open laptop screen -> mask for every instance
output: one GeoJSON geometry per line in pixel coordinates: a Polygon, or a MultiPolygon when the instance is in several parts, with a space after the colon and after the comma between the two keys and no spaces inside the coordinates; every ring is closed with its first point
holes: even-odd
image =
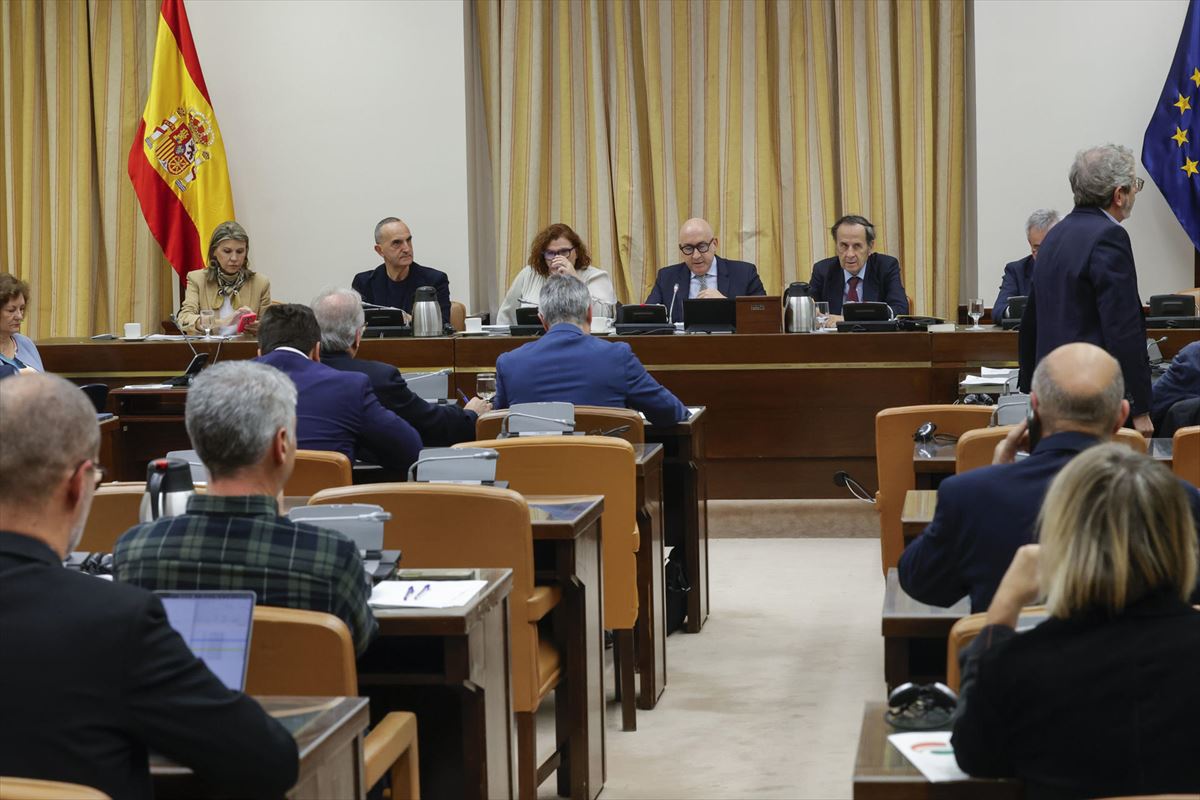
{"type": "Polygon", "coordinates": [[[203,591],[189,592],[161,591],[156,593],[162,601],[170,624],[184,639],[194,654],[230,689],[240,691],[244,688],[256,595],[251,591],[203,591]]]}

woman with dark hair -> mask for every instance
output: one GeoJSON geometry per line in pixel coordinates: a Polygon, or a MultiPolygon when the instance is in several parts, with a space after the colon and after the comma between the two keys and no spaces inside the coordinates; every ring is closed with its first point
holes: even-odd
{"type": "Polygon", "coordinates": [[[28,370],[44,372],[44,366],[36,347],[31,339],[19,332],[24,318],[30,292],[28,284],[8,273],[0,273],[0,377],[4,377],[28,370]]]}
{"type": "Polygon", "coordinates": [[[617,301],[610,276],[604,271],[592,265],[588,249],[578,235],[567,224],[555,223],[538,233],[532,243],[527,264],[517,276],[501,305],[497,317],[497,324],[512,325],[516,323],[515,313],[518,307],[536,307],[542,289],[551,273],[574,277],[585,283],[593,300],[593,310],[596,316],[611,316],[617,301]]]}
{"type": "Polygon", "coordinates": [[[177,325],[185,334],[205,330],[201,322],[208,322],[208,331],[223,335],[234,333],[240,318],[247,314],[262,315],[271,302],[269,279],[249,269],[249,239],[245,229],[235,221],[226,221],[216,227],[210,239],[206,269],[188,272],[185,296],[176,318],[177,325]],[[201,320],[201,312],[208,312],[212,319],[201,320]]]}

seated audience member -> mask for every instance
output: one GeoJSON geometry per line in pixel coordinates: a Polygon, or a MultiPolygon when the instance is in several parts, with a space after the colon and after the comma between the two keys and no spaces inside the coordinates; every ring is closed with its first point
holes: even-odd
{"type": "Polygon", "coordinates": [[[589,250],[575,231],[564,223],[555,223],[538,233],[532,243],[527,265],[520,271],[502,302],[498,313],[497,324],[512,325],[516,323],[516,308],[521,307],[536,307],[543,288],[551,275],[562,275],[576,278],[585,284],[599,315],[612,317],[617,301],[611,279],[608,273],[592,265],[589,250]]]}
{"type": "Polygon", "coordinates": [[[312,309],[321,330],[321,363],[343,371],[360,373],[367,376],[381,404],[405,420],[417,430],[425,447],[442,447],[475,439],[475,425],[479,413],[490,410],[491,404],[479,397],[469,399],[464,409],[452,404],[431,404],[412,392],[397,367],[386,363],[356,358],[365,324],[360,295],[355,290],[333,289],[322,293],[312,302],[312,309]]]}
{"type": "Polygon", "coordinates": [[[233,796],[281,796],[296,782],[298,767],[295,739],[250,697],[227,689],[169,625],[162,603],[150,592],[63,568],[62,561],[78,544],[101,471],[97,465],[100,435],[93,406],[77,387],[53,375],[35,375],[0,383],[0,629],[0,679],[5,687],[0,738],[0,775],[75,783],[93,787],[113,798],[151,799],[153,793],[147,758],[150,749],[192,769],[209,789],[233,796]]]}
{"type": "MultiPolygon", "coordinates": [[[[338,370],[320,363],[320,329],[310,308],[297,304],[273,305],[264,316],[259,333],[259,361],[279,369],[292,379],[298,391],[297,416],[297,436],[300,448],[341,452],[353,461],[357,458],[373,462],[402,475],[415,460],[421,448],[420,437],[411,425],[381,405],[366,375],[338,370]]],[[[235,402],[229,412],[236,413],[241,405],[235,402]]]]}
{"type": "MultiPolygon", "coordinates": [[[[985,611],[1016,549],[1034,540],[1036,521],[1047,487],[1060,470],[1083,450],[1110,439],[1121,427],[1128,414],[1122,374],[1116,360],[1093,344],[1075,343],[1059,347],[1038,365],[1030,397],[1041,439],[1031,442],[1024,422],[1017,426],[997,449],[996,464],[947,478],[939,487],[934,518],[924,532],[904,550],[897,569],[901,587],[916,600],[934,605],[950,606],[967,594],[973,611],[985,611]],[[1018,448],[1031,450],[1029,458],[1013,461],[1018,448]]],[[[1200,521],[1200,495],[1192,488],[1188,493],[1200,521]]]]}
{"type": "Polygon", "coordinates": [[[416,291],[420,287],[429,286],[435,289],[444,324],[451,321],[451,303],[448,277],[445,272],[418,264],[414,259],[413,237],[406,223],[395,217],[386,217],[375,226],[375,250],[385,261],[375,268],[356,274],[351,285],[366,303],[397,308],[405,312],[406,320],[410,320],[416,291]]]}
{"type": "Polygon", "coordinates": [[[1006,264],[999,292],[992,309],[992,320],[998,324],[1003,317],[1010,297],[1017,296],[1028,296],[1032,283],[1032,277],[1038,250],[1047,233],[1059,220],[1057,211],[1049,209],[1038,209],[1031,214],[1025,225],[1026,235],[1030,248],[1030,255],[1018,260],[1006,264]]]}
{"type": "MultiPolygon", "coordinates": [[[[1174,426],[1168,431],[1165,426],[1170,409],[1181,401],[1195,400],[1200,398],[1200,342],[1192,342],[1183,347],[1172,360],[1166,372],[1154,382],[1152,387],[1151,420],[1157,435],[1168,437],[1174,434],[1174,426]]],[[[1187,419],[1184,424],[1198,424],[1187,419]]]]}
{"type": "Polygon", "coordinates": [[[987,625],[961,655],[962,683],[952,742],[958,765],[973,776],[1021,778],[1027,798],[1069,798],[1200,793],[1200,740],[1195,727],[1200,714],[1200,613],[1185,600],[1197,577],[1196,532],[1181,485],[1164,466],[1120,444],[1105,444],[1080,455],[1059,474],[1048,491],[1039,530],[1040,545],[1026,545],[1018,551],[987,612],[987,625]],[[1015,633],[1020,608],[1044,597],[1049,619],[1025,633],[1015,633]]]}
{"type": "Polygon", "coordinates": [[[121,536],[113,553],[116,580],[154,590],[253,590],[259,604],[319,611],[336,615],[346,623],[361,654],[379,627],[367,603],[370,591],[355,544],[340,534],[280,516],[278,501],[295,464],[296,389],[286,375],[262,363],[235,361],[216,365],[199,374],[188,391],[186,425],[190,440],[211,476],[205,493],[189,497],[187,513],[137,525],[121,536]]]}
{"type": "Polygon", "coordinates": [[[754,264],[721,258],[718,254],[719,241],[706,219],[695,218],[685,221],[679,232],[678,247],[684,258],[683,262],[659,269],[654,286],[645,303],[666,305],[672,321],[683,321],[683,300],[688,299],[706,299],[754,295],[761,296],[766,293],[754,264]]]}
{"type": "Polygon", "coordinates": [[[212,310],[214,315],[212,334],[227,335],[235,333],[240,317],[254,313],[260,318],[271,303],[270,282],[265,276],[250,269],[248,234],[240,224],[234,221],[226,221],[217,226],[211,235],[206,268],[189,272],[184,300],[176,317],[176,324],[185,333],[202,332],[199,324],[201,310],[212,310]]]}
{"type": "Polygon", "coordinates": [[[864,216],[847,215],[839,219],[831,229],[836,248],[837,255],[817,262],[813,265],[809,291],[814,300],[828,302],[830,314],[827,325],[832,326],[841,320],[844,302],[875,301],[887,302],[895,315],[908,314],[909,310],[898,260],[891,256],[874,252],[875,228],[864,216]]]}
{"type": "Polygon", "coordinates": [[[0,273],[0,367],[10,368],[0,373],[0,377],[21,372],[44,372],[44,367],[36,346],[30,338],[20,333],[20,328],[24,319],[30,293],[28,284],[7,273],[0,273]]]}
{"type": "Polygon", "coordinates": [[[506,408],[515,403],[561,401],[573,404],[631,408],[643,412],[651,424],[671,424],[688,418],[688,411],[678,399],[650,376],[626,343],[605,341],[590,335],[591,307],[588,289],[579,281],[563,276],[551,276],[540,296],[540,319],[547,332],[540,339],[499,356],[496,363],[496,408],[506,408]]]}

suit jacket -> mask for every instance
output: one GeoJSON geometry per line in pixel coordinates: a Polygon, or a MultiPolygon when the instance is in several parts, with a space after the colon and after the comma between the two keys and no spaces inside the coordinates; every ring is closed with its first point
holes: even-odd
{"type": "Polygon", "coordinates": [[[1167,370],[1153,385],[1153,396],[1151,408],[1151,417],[1157,431],[1160,427],[1172,405],[1179,401],[1200,397],[1200,342],[1192,342],[1181,349],[1172,360],[1167,370]]]}
{"type": "Polygon", "coordinates": [[[1021,777],[1028,800],[1200,792],[1200,738],[1195,724],[1200,715],[1200,681],[1196,680],[1200,656],[1200,613],[1177,598],[1161,592],[1144,598],[1111,618],[1099,613],[1051,619],[1020,635],[1005,626],[987,626],[959,658],[964,664],[959,710],[952,741],[957,762],[966,772],[980,777],[1021,777]]]}
{"type": "Polygon", "coordinates": [[[409,423],[418,433],[425,447],[447,447],[455,443],[475,440],[476,413],[451,404],[437,404],[429,403],[412,392],[397,367],[386,363],[356,358],[345,352],[321,352],[321,363],[342,371],[362,373],[368,377],[375,394],[383,406],[409,423]]]}
{"type": "Polygon", "coordinates": [[[360,293],[363,300],[369,303],[399,308],[411,314],[416,290],[423,286],[431,286],[435,289],[444,324],[450,324],[450,294],[448,276],[442,271],[420,265],[414,261],[405,279],[399,282],[390,280],[384,265],[356,274],[352,282],[352,288],[360,293]]]}
{"type": "Polygon", "coordinates": [[[1100,208],[1078,207],[1047,233],[1039,250],[1038,263],[1019,333],[1020,385],[1027,392],[1037,363],[1059,345],[1080,341],[1092,343],[1108,351],[1120,364],[1133,416],[1151,412],[1151,379],[1145,343],[1146,331],[1129,235],[1122,226],[1111,221],[1100,208]]]}
{"type": "MultiPolygon", "coordinates": [[[[862,301],[877,301],[886,302],[896,315],[909,313],[908,301],[902,282],[900,266],[897,258],[881,253],[871,253],[859,275],[864,279],[859,288],[862,301]]],[[[810,280],[809,295],[818,301],[828,301],[831,314],[842,315],[845,286],[845,276],[836,256],[815,262],[810,280]]]]}
{"type": "MultiPolygon", "coordinates": [[[[220,311],[225,299],[218,292],[217,282],[209,279],[207,269],[198,269],[187,273],[185,295],[175,320],[181,331],[188,333],[195,332],[201,306],[220,311]]],[[[248,307],[260,317],[271,304],[270,283],[266,277],[257,272],[245,281],[239,290],[229,297],[234,310],[242,306],[248,307]]]]}
{"type": "MultiPolygon", "coordinates": [[[[678,322],[683,320],[683,301],[689,297],[689,286],[692,274],[686,263],[680,263],[660,269],[654,286],[645,302],[649,304],[670,304],[674,295],[674,306],[668,309],[672,321],[678,322]],[[677,284],[679,288],[677,295],[674,288],[677,284]]],[[[727,298],[742,296],[764,296],[766,292],[753,263],[727,260],[715,255],[717,270],[717,290],[727,298]]]]}
{"type": "Polygon", "coordinates": [[[506,408],[515,403],[560,401],[574,404],[632,408],[643,412],[650,424],[671,424],[688,418],[688,411],[676,397],[651,377],[626,343],[605,341],[585,333],[576,326],[568,323],[559,323],[537,340],[497,357],[495,409],[506,408]]]}
{"type": "Polygon", "coordinates": [[[299,448],[341,452],[353,461],[361,450],[369,450],[371,459],[391,470],[404,473],[415,460],[421,448],[420,436],[408,423],[383,407],[371,388],[367,375],[341,371],[286,350],[276,350],[255,359],[281,370],[292,379],[298,390],[297,413],[297,435],[299,448]]]}
{"type": "MultiPolygon", "coordinates": [[[[1028,458],[1011,464],[987,466],[950,477],[939,484],[935,516],[922,534],[904,549],[897,569],[901,587],[912,597],[927,604],[949,607],[968,594],[973,612],[986,611],[1005,572],[1019,546],[1035,541],[1037,518],[1048,486],[1061,469],[1076,455],[1099,441],[1083,433],[1065,432],[1046,436],[1028,458]]],[[[1200,523],[1200,492],[1186,484],[1195,520],[1200,523]]]]}
{"type": "Polygon", "coordinates": [[[161,602],[149,592],[63,568],[57,555],[41,541],[19,534],[0,531],[0,679],[7,688],[0,731],[0,774],[90,785],[117,799],[153,797],[148,765],[149,747],[189,767],[211,787],[242,796],[281,796],[297,780],[297,748],[293,737],[246,695],[228,690],[169,625],[161,602]]]}
{"type": "Polygon", "coordinates": [[[992,319],[998,323],[1003,316],[1010,297],[1017,296],[1027,296],[1031,287],[1033,270],[1035,265],[1035,259],[1030,255],[1020,259],[1006,264],[1000,288],[992,310],[992,319]]]}

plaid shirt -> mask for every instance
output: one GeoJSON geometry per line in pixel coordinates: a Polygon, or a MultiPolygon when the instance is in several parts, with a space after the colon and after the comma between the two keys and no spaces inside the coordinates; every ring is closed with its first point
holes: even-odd
{"type": "Polygon", "coordinates": [[[121,536],[114,551],[115,579],[151,590],[253,590],[259,604],[327,612],[342,618],[351,631],[358,654],[362,653],[379,628],[368,603],[370,588],[354,544],[340,534],[278,516],[276,500],[268,496],[223,496],[195,495],[189,499],[187,514],[138,525],[121,536]]]}

